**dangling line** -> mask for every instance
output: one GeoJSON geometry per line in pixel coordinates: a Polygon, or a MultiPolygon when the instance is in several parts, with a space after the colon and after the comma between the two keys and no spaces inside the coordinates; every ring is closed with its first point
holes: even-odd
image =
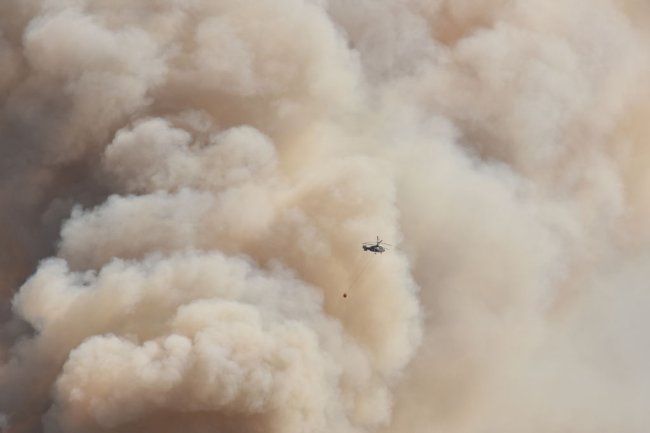
{"type": "Polygon", "coordinates": [[[368,255],[363,262],[361,267],[354,275],[346,291],[345,290],[342,297],[347,298],[348,293],[351,289],[358,281],[362,275],[364,270],[366,269],[370,262],[371,257],[368,255]]]}

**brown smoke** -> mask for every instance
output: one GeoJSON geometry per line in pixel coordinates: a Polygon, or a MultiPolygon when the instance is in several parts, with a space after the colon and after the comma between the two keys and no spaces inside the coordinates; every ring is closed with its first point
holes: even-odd
{"type": "Polygon", "coordinates": [[[4,0],[0,5],[0,289],[5,303],[1,312],[0,429],[11,432],[249,432],[642,433],[650,423],[649,337],[650,226],[649,75],[650,10],[642,0],[550,2],[487,0],[277,0],[4,0]],[[382,256],[360,250],[378,234],[394,246],[382,256]]]}

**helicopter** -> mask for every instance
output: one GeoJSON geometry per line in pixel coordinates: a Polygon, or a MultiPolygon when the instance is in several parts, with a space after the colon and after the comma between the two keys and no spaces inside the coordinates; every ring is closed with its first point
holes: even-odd
{"type": "MultiPolygon", "coordinates": [[[[363,251],[370,251],[376,254],[376,253],[380,253],[380,254],[386,251],[386,249],[382,246],[383,240],[380,240],[378,235],[376,243],[368,242],[362,244],[363,251]]],[[[385,243],[383,245],[388,246],[392,246],[392,245],[385,243]]]]}

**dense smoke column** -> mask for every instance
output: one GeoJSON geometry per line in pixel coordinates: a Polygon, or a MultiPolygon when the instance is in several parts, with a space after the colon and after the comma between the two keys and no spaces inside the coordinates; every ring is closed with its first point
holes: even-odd
{"type": "Polygon", "coordinates": [[[397,241],[400,233],[392,177],[375,178],[384,164],[379,158],[351,148],[346,129],[355,127],[348,117],[361,115],[360,69],[345,40],[320,6],[289,1],[280,6],[251,2],[161,2],[139,5],[101,2],[48,2],[8,6],[9,11],[24,18],[20,27],[6,25],[7,63],[14,72],[6,77],[3,134],[6,144],[6,201],[13,213],[6,217],[23,230],[5,243],[22,245],[26,254],[9,254],[3,268],[20,270],[6,278],[7,293],[29,274],[33,273],[13,299],[13,316],[7,324],[1,402],[8,429],[23,431],[144,431],[153,429],[243,431],[360,431],[389,422],[391,385],[416,348],[420,333],[415,288],[405,256],[399,253],[368,264],[366,276],[349,285],[362,259],[358,240],[372,239],[378,232],[397,241]],[[345,289],[353,291],[344,305],[341,295],[345,289]]]}
{"type": "Polygon", "coordinates": [[[96,0],[5,0],[0,6],[0,288],[4,297],[0,381],[0,421],[11,432],[174,431],[297,432],[643,432],[647,425],[649,340],[640,330],[647,328],[649,212],[646,144],[648,140],[648,8],[642,1],[581,0],[543,7],[532,1],[360,1],[156,0],[144,2],[96,0]],[[379,235],[397,246],[386,255],[364,255],[358,245],[379,235]]]}

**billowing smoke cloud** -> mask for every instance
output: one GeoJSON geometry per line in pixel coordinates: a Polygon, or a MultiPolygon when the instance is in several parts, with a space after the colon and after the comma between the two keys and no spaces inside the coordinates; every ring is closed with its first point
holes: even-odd
{"type": "Polygon", "coordinates": [[[542,5],[531,0],[283,1],[237,0],[4,0],[0,5],[0,289],[5,303],[1,312],[0,427],[8,432],[318,432],[575,433],[645,432],[650,422],[649,336],[650,188],[648,141],[650,10],[643,0],[580,0],[542,5]],[[382,256],[361,251],[360,244],[379,235],[394,246],[382,256]]]}

